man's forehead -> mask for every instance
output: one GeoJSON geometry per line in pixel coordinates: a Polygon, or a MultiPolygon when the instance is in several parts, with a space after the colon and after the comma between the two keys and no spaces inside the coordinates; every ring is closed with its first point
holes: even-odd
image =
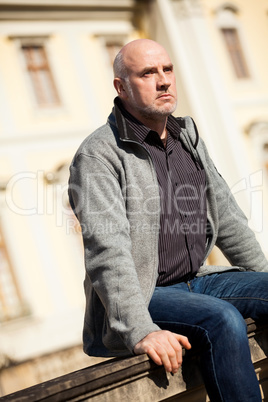
{"type": "Polygon", "coordinates": [[[148,51],[146,52],[138,52],[129,54],[125,56],[125,63],[128,68],[136,70],[142,70],[148,68],[160,67],[159,66],[159,65],[166,66],[172,66],[172,63],[168,55],[165,51],[161,52],[158,52],[148,51]]]}

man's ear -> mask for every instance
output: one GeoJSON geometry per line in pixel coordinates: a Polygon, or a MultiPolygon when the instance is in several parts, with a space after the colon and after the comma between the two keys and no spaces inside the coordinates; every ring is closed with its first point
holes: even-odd
{"type": "Polygon", "coordinates": [[[113,82],[115,89],[120,97],[125,98],[127,96],[125,90],[124,85],[124,81],[120,78],[115,78],[113,82]]]}

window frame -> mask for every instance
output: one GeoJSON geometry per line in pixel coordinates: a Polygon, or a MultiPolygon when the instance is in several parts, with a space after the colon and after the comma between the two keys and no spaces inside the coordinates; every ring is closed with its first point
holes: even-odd
{"type": "Polygon", "coordinates": [[[23,54],[25,65],[35,98],[37,104],[39,108],[55,107],[60,106],[61,102],[59,96],[51,69],[47,54],[46,48],[44,44],[31,44],[29,41],[29,44],[21,44],[21,50],[23,54]],[[40,59],[39,63],[37,62],[36,58],[40,59]]]}
{"type": "Polygon", "coordinates": [[[229,54],[232,65],[237,78],[240,79],[245,79],[250,78],[250,75],[248,66],[242,46],[238,30],[234,27],[221,27],[221,31],[227,50],[229,54]]]}
{"type": "Polygon", "coordinates": [[[246,83],[250,82],[255,79],[253,66],[243,29],[240,23],[239,17],[240,11],[236,6],[230,3],[225,3],[214,10],[215,14],[215,23],[219,34],[220,40],[224,49],[225,56],[226,61],[230,67],[230,71],[233,77],[237,83],[246,83]],[[237,42],[239,47],[240,54],[240,58],[244,67],[245,74],[241,75],[238,71],[236,62],[234,60],[233,55],[230,51],[226,42],[226,38],[223,32],[225,30],[233,30],[237,38],[237,42]]]}
{"type": "MultiPolygon", "coordinates": [[[[5,259],[2,261],[3,265],[3,270],[7,271],[9,278],[6,279],[6,285],[3,281],[2,273],[0,271],[0,323],[5,323],[15,319],[23,317],[29,313],[25,303],[23,299],[21,290],[18,283],[12,263],[8,249],[5,241],[4,234],[0,220],[0,251],[1,257],[5,259]],[[12,300],[11,292],[14,293],[17,301],[15,304],[16,306],[16,311],[12,311],[14,308],[14,303],[10,302],[8,299],[12,300]],[[10,295],[7,294],[10,293],[10,295]]],[[[2,269],[0,266],[0,270],[2,269]]]]}
{"type": "Polygon", "coordinates": [[[22,67],[27,88],[26,88],[30,98],[32,102],[39,111],[56,111],[62,108],[63,104],[61,95],[59,90],[59,86],[55,77],[56,75],[54,71],[53,66],[52,60],[50,54],[49,43],[50,35],[38,36],[32,35],[30,36],[9,36],[9,38],[15,42],[19,58],[20,64],[22,67]],[[38,95],[35,88],[33,81],[31,78],[24,53],[23,52],[23,47],[39,47],[43,48],[49,80],[55,96],[55,102],[42,102],[38,100],[38,95]]]}

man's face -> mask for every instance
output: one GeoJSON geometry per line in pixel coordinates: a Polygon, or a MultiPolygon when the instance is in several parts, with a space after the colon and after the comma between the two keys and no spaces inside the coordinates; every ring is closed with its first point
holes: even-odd
{"type": "Polygon", "coordinates": [[[176,108],[177,101],[176,82],[172,64],[168,55],[164,48],[153,42],[146,42],[138,46],[133,46],[125,52],[124,57],[125,64],[128,72],[128,77],[122,81],[124,88],[121,98],[127,110],[140,120],[149,119],[162,119],[173,113],[176,108]]]}

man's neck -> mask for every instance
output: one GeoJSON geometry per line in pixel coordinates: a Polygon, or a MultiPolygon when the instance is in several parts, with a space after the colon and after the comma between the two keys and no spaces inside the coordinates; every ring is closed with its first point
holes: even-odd
{"type": "Polygon", "coordinates": [[[132,110],[125,105],[123,104],[124,108],[133,116],[138,120],[144,125],[154,131],[158,133],[159,136],[163,142],[166,141],[167,137],[167,131],[166,126],[167,120],[167,116],[152,116],[152,118],[146,117],[142,115],[134,110],[132,110]]]}
{"type": "Polygon", "coordinates": [[[160,137],[165,148],[166,148],[168,133],[166,126],[164,130],[164,131],[160,137]]]}

